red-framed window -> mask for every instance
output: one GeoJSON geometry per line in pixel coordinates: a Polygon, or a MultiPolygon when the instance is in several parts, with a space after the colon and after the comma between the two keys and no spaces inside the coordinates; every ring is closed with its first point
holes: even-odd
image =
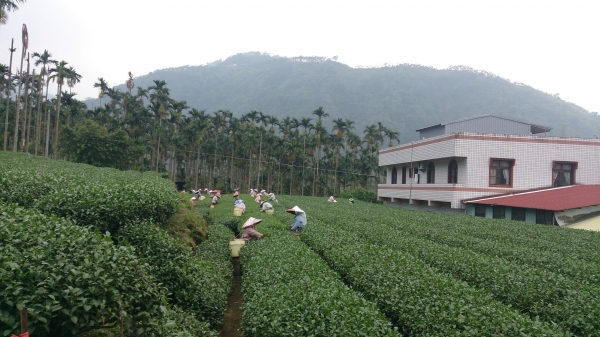
{"type": "Polygon", "coordinates": [[[434,162],[429,162],[429,163],[427,167],[427,184],[434,184],[435,182],[435,165],[432,163],[434,162]]]}
{"type": "Polygon", "coordinates": [[[407,167],[405,166],[403,166],[402,169],[402,184],[406,184],[407,167]]]}
{"type": "Polygon", "coordinates": [[[457,183],[458,173],[458,167],[457,162],[455,159],[451,159],[448,165],[448,184],[455,184],[457,183]]]}
{"type": "Polygon", "coordinates": [[[489,186],[494,187],[513,187],[513,169],[515,161],[514,159],[492,158],[489,164],[489,186]]]}
{"type": "Polygon", "coordinates": [[[553,169],[552,174],[552,186],[557,187],[573,185],[576,183],[576,171],[578,164],[577,162],[568,162],[554,161],[552,165],[553,169]]]}
{"type": "Polygon", "coordinates": [[[397,184],[397,168],[395,167],[393,167],[392,170],[391,183],[393,184],[397,184]]]}

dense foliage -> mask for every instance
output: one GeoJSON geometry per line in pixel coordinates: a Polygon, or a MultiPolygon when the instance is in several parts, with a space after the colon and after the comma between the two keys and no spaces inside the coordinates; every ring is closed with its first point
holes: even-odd
{"type": "Polygon", "coordinates": [[[224,274],[221,269],[210,262],[195,258],[192,253],[158,226],[150,223],[139,222],[126,225],[116,234],[119,238],[135,246],[137,255],[151,266],[150,273],[168,289],[170,301],[186,311],[194,314],[197,318],[206,320],[215,326],[221,323],[229,290],[231,274],[224,274]]]}
{"type": "MultiPolygon", "coordinates": [[[[351,199],[359,200],[372,203],[378,203],[377,197],[377,193],[373,191],[362,188],[358,188],[356,189],[348,190],[341,193],[340,196],[341,199],[348,199],[353,198],[351,199]]],[[[339,200],[344,202],[347,200],[339,200]]]]}
{"type": "MultiPolygon", "coordinates": [[[[250,216],[265,219],[257,228],[267,238],[251,242],[243,247],[241,255],[243,274],[243,317],[242,326],[244,337],[258,336],[397,336],[390,323],[373,304],[367,301],[359,294],[346,287],[337,274],[330,269],[321,258],[300,241],[290,234],[288,227],[273,216],[260,213],[258,204],[252,202],[247,205],[248,212],[238,222],[239,226],[250,216]]],[[[228,196],[222,198],[219,205],[209,213],[216,223],[221,218],[233,223],[230,216],[233,210],[233,198],[228,196]]],[[[283,212],[282,207],[276,204],[276,212],[283,212]]]]}
{"type": "Polygon", "coordinates": [[[149,322],[148,317],[162,317],[166,309],[166,291],[151,274],[150,267],[138,259],[132,248],[114,245],[110,237],[99,235],[89,228],[78,226],[69,221],[19,207],[8,206],[0,201],[0,285],[0,336],[6,336],[18,331],[19,309],[24,306],[29,310],[29,331],[36,336],[56,336],[73,335],[90,330],[117,325],[122,317],[138,322],[137,335],[142,335],[153,328],[149,322]]]}
{"type": "Polygon", "coordinates": [[[2,220],[0,224],[9,223],[0,239],[5,240],[8,248],[0,258],[0,265],[9,272],[0,274],[4,285],[4,277],[10,278],[9,286],[4,293],[0,313],[3,336],[12,332],[18,323],[18,308],[27,305],[33,318],[32,328],[45,331],[48,336],[76,334],[84,331],[118,326],[122,316],[126,335],[165,336],[217,336],[213,329],[221,322],[231,281],[231,267],[224,259],[228,251],[228,236],[217,228],[209,243],[201,248],[201,259],[160,227],[176,211],[178,200],[173,184],[154,173],[124,172],[18,154],[0,152],[0,202],[9,201],[31,209],[26,211],[22,209],[2,220]]]}
{"type": "MultiPolygon", "coordinates": [[[[365,242],[387,247],[393,251],[415,257],[442,273],[446,273],[486,292],[495,299],[524,313],[550,323],[555,323],[575,335],[597,336],[599,330],[600,297],[595,286],[588,283],[596,281],[591,272],[582,268],[592,267],[595,271],[598,267],[586,262],[575,263],[568,268],[560,261],[551,261],[557,254],[546,255],[546,251],[538,250],[526,245],[512,245],[497,243],[500,254],[496,254],[494,250],[485,250],[496,244],[479,240],[480,245],[470,246],[475,243],[467,235],[483,237],[485,232],[504,232],[506,237],[523,238],[541,243],[552,242],[559,247],[569,242],[581,241],[582,245],[574,252],[562,255],[568,259],[585,259],[586,252],[596,255],[598,247],[598,233],[583,233],[572,230],[506,221],[493,221],[456,215],[415,212],[381,206],[360,204],[352,205],[344,203],[329,205],[318,200],[310,201],[302,199],[306,211],[324,227],[337,226],[351,232],[365,242]],[[526,254],[536,254],[530,258],[526,254]],[[528,235],[535,232],[535,237],[528,235]],[[341,221],[345,218],[352,221],[341,221]]],[[[330,253],[324,252],[325,256],[335,260],[337,252],[330,253]]],[[[320,227],[314,225],[315,236],[319,235],[320,227]]],[[[310,238],[311,229],[306,232],[310,238]]]]}
{"type": "Polygon", "coordinates": [[[85,225],[90,225],[102,232],[107,231],[114,233],[122,226],[133,220],[146,220],[157,223],[165,222],[174,214],[178,204],[178,198],[172,182],[161,178],[156,173],[122,172],[114,169],[102,168],[47,159],[18,153],[0,152],[0,200],[40,210],[44,213],[57,215],[85,225]]]}

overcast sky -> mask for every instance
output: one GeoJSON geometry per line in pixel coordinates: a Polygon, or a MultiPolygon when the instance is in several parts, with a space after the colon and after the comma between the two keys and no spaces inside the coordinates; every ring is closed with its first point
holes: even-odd
{"type": "Polygon", "coordinates": [[[443,68],[453,65],[464,65],[522,83],[551,94],[559,93],[561,98],[591,111],[600,111],[600,1],[544,1],[424,0],[402,1],[398,0],[340,1],[314,0],[291,1],[281,0],[169,0],[27,0],[17,12],[9,13],[9,23],[0,27],[0,63],[9,64],[10,39],[14,37],[16,49],[12,67],[19,67],[21,47],[21,26],[26,23],[29,34],[29,53],[50,51],[56,60],[65,60],[84,77],[74,89],[78,98],[97,97],[98,91],[92,85],[101,76],[112,86],[124,83],[130,70],[137,77],[154,70],[187,65],[201,65],[239,53],[256,51],[283,56],[338,56],[338,61],[351,66],[379,66],[385,64],[411,63],[443,68]]]}

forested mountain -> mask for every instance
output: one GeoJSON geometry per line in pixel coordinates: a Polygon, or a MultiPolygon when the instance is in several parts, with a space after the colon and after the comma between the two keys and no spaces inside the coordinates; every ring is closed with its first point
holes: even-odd
{"type": "MultiPolygon", "coordinates": [[[[330,59],[315,57],[286,58],[253,52],[231,56],[227,59],[200,66],[189,66],[158,70],[135,79],[135,85],[143,87],[151,85],[153,80],[165,80],[174,98],[187,101],[188,106],[211,113],[220,109],[229,109],[236,117],[255,109],[280,118],[288,116],[305,116],[321,105],[331,115],[330,119],[347,118],[356,121],[357,130],[381,122],[388,128],[400,133],[401,143],[417,139],[415,130],[430,125],[478,115],[491,114],[552,127],[551,135],[589,138],[600,134],[600,117],[576,105],[523,84],[511,82],[495,75],[465,67],[457,67],[441,70],[418,65],[406,64],[376,68],[353,68],[330,59]]],[[[98,100],[88,101],[88,106],[98,106],[98,100]]],[[[125,85],[116,88],[125,92],[125,85]]]]}

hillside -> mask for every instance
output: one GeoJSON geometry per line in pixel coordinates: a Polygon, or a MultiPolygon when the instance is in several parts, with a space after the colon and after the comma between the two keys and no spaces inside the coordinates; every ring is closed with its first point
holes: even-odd
{"type": "MultiPolygon", "coordinates": [[[[232,56],[226,59],[201,66],[190,66],[158,70],[135,79],[135,86],[147,87],[152,84],[152,80],[165,80],[173,97],[179,100],[186,100],[191,107],[205,110],[210,113],[219,109],[228,109],[238,116],[255,109],[278,117],[293,116],[306,116],[321,105],[330,115],[329,119],[346,118],[356,121],[357,129],[363,130],[366,125],[382,122],[386,127],[400,132],[401,143],[416,139],[416,129],[435,124],[478,115],[491,114],[553,127],[551,134],[555,136],[590,137],[600,133],[600,118],[573,104],[520,83],[514,83],[492,74],[465,67],[457,67],[441,70],[418,65],[406,64],[376,68],[353,68],[330,59],[316,57],[308,58],[287,58],[256,53],[246,53],[232,56]]],[[[118,87],[122,91],[126,90],[123,85],[118,87]]]]}

